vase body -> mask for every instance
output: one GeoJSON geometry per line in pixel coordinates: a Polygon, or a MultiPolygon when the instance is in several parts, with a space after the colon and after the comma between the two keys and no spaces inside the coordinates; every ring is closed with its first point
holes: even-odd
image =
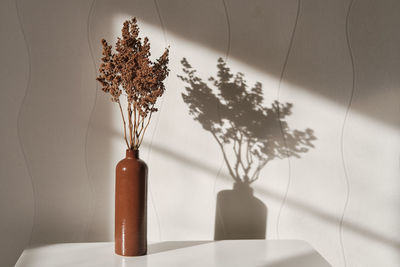
{"type": "Polygon", "coordinates": [[[115,202],[115,253],[124,256],[138,256],[147,254],[147,172],[147,166],[143,161],[139,159],[139,154],[138,150],[126,150],[126,158],[122,160],[117,164],[116,171],[115,202]]]}

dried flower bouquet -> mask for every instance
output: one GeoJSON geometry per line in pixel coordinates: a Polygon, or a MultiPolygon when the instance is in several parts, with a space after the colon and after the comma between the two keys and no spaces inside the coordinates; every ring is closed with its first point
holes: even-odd
{"type": "Polygon", "coordinates": [[[150,44],[147,36],[142,40],[139,36],[139,29],[136,18],[124,22],[122,30],[122,39],[118,37],[115,47],[115,54],[112,50],[112,46],[102,39],[103,53],[102,62],[99,69],[100,75],[95,79],[101,83],[103,91],[111,95],[111,101],[118,103],[122,118],[124,130],[124,138],[128,149],[134,150],[138,150],[143,140],[144,135],[151,119],[152,113],[157,111],[155,105],[158,98],[162,96],[165,90],[165,86],[163,82],[169,73],[168,65],[169,59],[169,50],[167,47],[163,54],[154,62],[149,59],[150,55],[150,44]],[[121,94],[126,96],[127,104],[126,110],[127,120],[127,124],[120,99],[121,94]],[[127,127],[128,125],[129,137],[127,134],[127,127]]]}

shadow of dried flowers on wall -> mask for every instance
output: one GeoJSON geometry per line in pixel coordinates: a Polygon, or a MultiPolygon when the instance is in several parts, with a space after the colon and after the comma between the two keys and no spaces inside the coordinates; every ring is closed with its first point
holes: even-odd
{"type": "Polygon", "coordinates": [[[293,157],[300,158],[301,153],[306,153],[310,148],[314,147],[313,142],[316,138],[312,129],[307,128],[303,131],[291,129],[286,120],[292,113],[292,104],[273,101],[269,107],[264,106],[264,98],[262,85],[259,81],[251,87],[248,86],[243,73],[239,72],[235,74],[231,73],[230,69],[221,57],[217,64],[218,71],[216,77],[210,77],[207,82],[198,76],[196,71],[184,57],[182,63],[184,75],[177,75],[186,84],[185,91],[182,95],[184,102],[189,106],[189,113],[206,131],[210,132],[220,147],[226,167],[234,181],[234,189],[218,192],[215,235],[215,239],[265,238],[266,226],[266,207],[260,200],[254,197],[250,185],[259,178],[261,170],[272,160],[293,157]]]}

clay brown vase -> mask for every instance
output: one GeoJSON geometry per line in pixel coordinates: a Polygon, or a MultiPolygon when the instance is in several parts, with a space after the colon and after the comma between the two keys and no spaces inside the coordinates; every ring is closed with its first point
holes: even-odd
{"type": "Polygon", "coordinates": [[[126,152],[126,157],[117,164],[116,169],[115,205],[115,253],[124,256],[134,256],[145,255],[147,252],[147,175],[148,171],[146,163],[139,159],[139,150],[128,150],[126,152]]]}

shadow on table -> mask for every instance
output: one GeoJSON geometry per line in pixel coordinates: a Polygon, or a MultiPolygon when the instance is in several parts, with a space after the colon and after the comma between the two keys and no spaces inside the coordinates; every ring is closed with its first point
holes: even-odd
{"type": "Polygon", "coordinates": [[[305,253],[276,261],[265,265],[261,265],[259,266],[266,267],[298,267],[302,266],[313,267],[330,267],[330,266],[322,257],[315,253],[309,252],[310,253],[305,253]]]}
{"type": "Polygon", "coordinates": [[[148,245],[148,254],[154,254],[163,252],[173,250],[190,247],[204,244],[214,242],[212,241],[167,241],[158,243],[148,245]]]}

